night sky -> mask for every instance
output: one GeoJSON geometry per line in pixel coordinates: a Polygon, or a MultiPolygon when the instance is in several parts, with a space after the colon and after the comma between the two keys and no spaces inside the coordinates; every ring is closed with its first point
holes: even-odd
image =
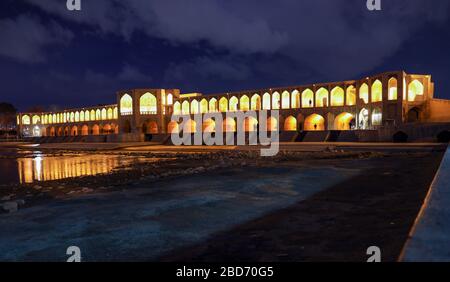
{"type": "Polygon", "coordinates": [[[354,79],[386,71],[403,70],[409,73],[432,74],[436,87],[435,97],[450,99],[450,0],[382,0],[383,11],[368,12],[365,0],[178,0],[82,0],[82,11],[67,11],[66,0],[0,0],[0,101],[12,102],[20,111],[38,104],[51,109],[114,103],[116,91],[133,88],[180,88],[182,92],[218,93],[231,91],[354,79]]]}

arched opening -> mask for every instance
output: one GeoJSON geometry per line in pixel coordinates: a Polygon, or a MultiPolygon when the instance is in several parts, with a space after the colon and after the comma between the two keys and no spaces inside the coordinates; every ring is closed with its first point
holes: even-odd
{"type": "Polygon", "coordinates": [[[166,99],[167,105],[172,105],[173,103],[173,96],[170,92],[167,96],[167,101],[166,99]]]}
{"type": "Polygon", "coordinates": [[[58,128],[57,136],[63,136],[64,135],[63,128],[61,127],[58,128]]]}
{"type": "Polygon", "coordinates": [[[32,124],[36,124],[40,123],[40,116],[36,115],[35,114],[32,118],[32,124]]]}
{"type": "Polygon", "coordinates": [[[291,116],[290,116],[286,118],[284,124],[284,131],[297,131],[297,119],[295,117],[291,116]]]}
{"type": "Polygon", "coordinates": [[[190,119],[184,124],[183,131],[183,132],[188,133],[196,133],[196,122],[194,120],[190,119]]]}
{"type": "Polygon", "coordinates": [[[191,106],[191,114],[198,114],[199,112],[199,105],[198,101],[194,99],[193,101],[192,99],[191,106]]]}
{"type": "Polygon", "coordinates": [[[237,111],[238,109],[238,98],[234,96],[231,99],[230,97],[229,105],[230,103],[229,110],[232,111],[237,111]]]}
{"type": "Polygon", "coordinates": [[[372,112],[372,124],[373,126],[377,126],[382,125],[382,113],[381,109],[377,107],[378,108],[374,108],[372,112]]]}
{"type": "Polygon", "coordinates": [[[294,90],[291,95],[291,108],[300,108],[300,94],[298,90],[294,90]]]}
{"type": "Polygon", "coordinates": [[[256,111],[262,110],[261,109],[261,99],[259,95],[258,94],[254,94],[251,99],[251,110],[256,111]]]}
{"type": "Polygon", "coordinates": [[[312,114],[305,119],[304,126],[304,130],[307,131],[321,131],[325,130],[325,119],[320,115],[316,114],[312,114]]]}
{"type": "Polygon", "coordinates": [[[360,110],[358,123],[359,129],[368,129],[369,125],[369,111],[366,109],[364,108],[360,110]]]}
{"type": "Polygon", "coordinates": [[[64,136],[69,136],[70,134],[70,129],[68,126],[64,128],[64,136]]]}
{"type": "Polygon", "coordinates": [[[413,80],[408,86],[408,101],[412,101],[411,102],[415,101],[417,96],[422,96],[424,93],[424,87],[422,83],[417,80],[413,80]]]}
{"type": "Polygon", "coordinates": [[[228,110],[228,102],[227,98],[223,97],[219,100],[219,111],[222,112],[227,112],[228,110]]]}
{"type": "Polygon", "coordinates": [[[189,115],[190,113],[190,105],[189,101],[185,100],[182,104],[182,114],[185,115],[189,115]]]}
{"type": "Polygon", "coordinates": [[[398,98],[398,86],[397,79],[394,77],[393,77],[389,79],[388,84],[388,100],[397,100],[398,98]]]}
{"type": "Polygon", "coordinates": [[[91,121],[95,121],[96,119],[96,114],[95,110],[92,109],[90,113],[91,121]]]}
{"type": "Polygon", "coordinates": [[[407,114],[407,122],[410,123],[418,122],[419,120],[419,109],[417,108],[413,108],[409,110],[407,114]]]}
{"type": "Polygon", "coordinates": [[[278,120],[274,117],[269,117],[267,120],[267,131],[271,132],[276,131],[278,131],[278,120]]]}
{"type": "Polygon", "coordinates": [[[177,122],[173,121],[172,121],[168,123],[167,128],[167,132],[170,134],[178,134],[179,132],[179,126],[177,122]]]}
{"type": "Polygon", "coordinates": [[[302,107],[305,108],[312,108],[314,105],[314,94],[312,90],[308,89],[307,89],[302,92],[302,107]]]}
{"type": "Polygon", "coordinates": [[[316,93],[316,102],[315,106],[318,107],[327,107],[328,105],[328,92],[325,88],[321,87],[316,93]]]}
{"type": "Polygon", "coordinates": [[[360,100],[361,98],[366,105],[369,101],[369,88],[367,84],[365,82],[360,88],[359,94],[359,98],[360,100]]]}
{"type": "Polygon", "coordinates": [[[280,94],[278,92],[274,92],[272,95],[272,109],[278,110],[279,108],[280,110],[280,94]]]}
{"type": "Polygon", "coordinates": [[[81,134],[82,136],[86,136],[89,135],[89,129],[87,125],[83,125],[81,129],[81,134]]]}
{"type": "Polygon", "coordinates": [[[108,124],[107,124],[103,126],[102,130],[102,134],[104,134],[108,135],[113,133],[112,130],[111,126],[108,124]]]}
{"type": "Polygon", "coordinates": [[[244,121],[244,131],[247,132],[253,132],[257,131],[258,122],[256,118],[252,117],[246,117],[244,121]]]}
{"type": "Polygon", "coordinates": [[[208,101],[206,99],[202,99],[200,103],[200,112],[203,114],[208,112],[208,101]]]}
{"type": "Polygon", "coordinates": [[[248,96],[244,95],[240,98],[240,110],[243,111],[248,111],[250,108],[250,100],[248,96]]]}
{"type": "Polygon", "coordinates": [[[148,92],[146,93],[140,97],[140,113],[143,114],[156,114],[157,112],[157,101],[156,97],[152,94],[148,92]]]}
{"type": "Polygon", "coordinates": [[[337,130],[351,130],[355,125],[355,120],[353,115],[349,113],[345,112],[343,113],[342,113],[337,116],[336,117],[334,121],[334,129],[337,130]]]}
{"type": "Polygon", "coordinates": [[[31,121],[29,116],[28,115],[24,115],[23,117],[22,115],[22,124],[25,125],[30,125],[31,121]]]}
{"type": "Polygon", "coordinates": [[[148,121],[144,123],[142,127],[142,130],[144,134],[158,134],[158,126],[157,122],[153,121],[148,121]]]}
{"type": "MultiPolygon", "coordinates": [[[[84,111],[80,111],[79,118],[81,122],[84,122],[85,120],[85,115],[84,111]]],[[[58,114],[58,120],[59,118],[60,114],[59,116],[58,114]]]]}
{"type": "Polygon", "coordinates": [[[217,99],[213,98],[211,100],[210,98],[209,105],[209,111],[212,112],[217,112],[218,110],[217,103],[217,99]]]}
{"type": "Polygon", "coordinates": [[[92,135],[100,135],[100,129],[99,125],[95,124],[92,128],[92,135]]]}
{"type": "Polygon", "coordinates": [[[101,111],[101,118],[102,120],[106,120],[107,118],[107,111],[104,107],[101,111]]]}
{"type": "MultiPolygon", "coordinates": [[[[122,96],[120,100],[120,111],[121,115],[131,115],[133,111],[133,101],[131,96],[127,94],[126,94],[122,96]]],[[[92,110],[91,112],[91,119],[93,119],[94,115],[92,115],[92,110]]]]}
{"type": "Polygon", "coordinates": [[[372,85],[372,89],[371,94],[372,102],[381,102],[382,100],[382,91],[383,93],[382,87],[383,87],[381,82],[380,80],[376,80],[372,85]]]}
{"type": "Polygon", "coordinates": [[[351,86],[347,87],[346,94],[346,105],[348,106],[352,106],[356,105],[356,89],[353,85],[349,85],[351,86]]]}
{"type": "Polygon", "coordinates": [[[263,102],[262,109],[265,110],[270,110],[271,108],[271,98],[269,93],[265,93],[263,96],[263,102]]]}
{"type": "Polygon", "coordinates": [[[177,101],[177,103],[176,101],[173,107],[173,111],[174,115],[180,115],[181,113],[181,106],[180,102],[177,101]]]}
{"type": "Polygon", "coordinates": [[[205,132],[211,133],[216,131],[215,129],[215,125],[216,125],[214,120],[210,118],[206,120],[205,120],[202,125],[202,131],[205,132]]]}
{"type": "MultiPolygon", "coordinates": [[[[97,109],[95,113],[96,117],[96,120],[101,120],[101,113],[100,109],[97,109]]],[[[72,118],[72,114],[74,113],[71,113],[71,120],[72,118]]]]}
{"type": "Polygon", "coordinates": [[[223,127],[223,131],[226,132],[236,132],[236,122],[233,118],[229,117],[228,117],[224,120],[223,127]]]}
{"type": "Polygon", "coordinates": [[[344,90],[340,87],[335,87],[331,92],[331,106],[344,106],[344,90]]]}
{"type": "Polygon", "coordinates": [[[284,109],[289,109],[290,107],[290,93],[288,91],[284,91],[282,94],[281,99],[281,108],[284,109]]]}
{"type": "Polygon", "coordinates": [[[107,119],[111,120],[112,118],[113,120],[113,110],[110,108],[108,108],[107,113],[107,119]]]}

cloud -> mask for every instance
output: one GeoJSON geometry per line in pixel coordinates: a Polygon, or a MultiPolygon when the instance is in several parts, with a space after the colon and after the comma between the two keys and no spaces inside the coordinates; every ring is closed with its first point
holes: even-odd
{"type": "Polygon", "coordinates": [[[50,46],[55,45],[63,45],[68,43],[73,37],[73,33],[55,22],[51,22],[47,24],[43,23],[39,18],[28,15],[21,15],[14,19],[4,19],[0,20],[0,31],[2,42],[0,45],[0,55],[8,57],[22,62],[31,63],[45,62],[45,49],[50,46]]]}
{"type": "Polygon", "coordinates": [[[126,81],[146,82],[150,81],[151,79],[150,75],[146,75],[138,70],[137,68],[128,64],[125,64],[125,65],[117,77],[119,80],[126,81]]]}

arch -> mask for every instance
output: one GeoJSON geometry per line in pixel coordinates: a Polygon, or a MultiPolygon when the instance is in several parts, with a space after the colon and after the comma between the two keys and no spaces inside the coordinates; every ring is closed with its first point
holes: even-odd
{"type": "Polygon", "coordinates": [[[321,87],[316,93],[316,102],[315,107],[327,107],[328,105],[328,90],[323,87],[321,87]]]}
{"type": "Polygon", "coordinates": [[[56,136],[55,127],[51,127],[49,131],[49,136],[56,136]]]}
{"type": "Polygon", "coordinates": [[[95,121],[96,119],[96,113],[94,109],[92,109],[90,113],[90,115],[91,121],[95,121]]]}
{"type": "Polygon", "coordinates": [[[176,101],[173,107],[173,111],[174,115],[180,115],[181,113],[181,106],[180,102],[177,101],[177,103],[176,101]]]}
{"type": "Polygon", "coordinates": [[[261,109],[261,99],[260,95],[256,94],[254,94],[251,99],[251,110],[256,111],[262,110],[261,109]]]}
{"type": "Polygon", "coordinates": [[[226,132],[236,132],[236,123],[235,119],[231,118],[232,117],[228,117],[224,120],[223,125],[223,131],[226,132]]]}
{"type": "Polygon", "coordinates": [[[183,131],[186,133],[196,133],[196,122],[194,120],[190,119],[184,124],[183,131]]]}
{"type": "Polygon", "coordinates": [[[238,98],[234,96],[230,98],[229,103],[229,111],[237,111],[238,109],[238,98]]]}
{"type": "MultiPolygon", "coordinates": [[[[69,114],[65,112],[64,111],[63,118],[63,122],[65,123],[67,122],[69,118],[69,114]]],[[[49,115],[49,122],[52,123],[52,115],[49,115]]]]}
{"type": "Polygon", "coordinates": [[[331,106],[344,106],[344,101],[345,97],[344,91],[341,87],[337,86],[338,87],[333,88],[331,92],[331,97],[330,102],[331,106]]]}
{"type": "Polygon", "coordinates": [[[352,85],[351,85],[347,87],[346,92],[346,105],[348,106],[352,106],[356,105],[356,88],[352,85]]]}
{"type": "Polygon", "coordinates": [[[374,102],[380,102],[382,101],[382,97],[383,89],[382,91],[383,86],[380,80],[377,79],[374,83],[373,81],[371,92],[371,101],[374,102]]]}
{"type": "Polygon", "coordinates": [[[85,121],[90,121],[90,115],[89,110],[86,110],[84,114],[84,117],[85,121]]]}
{"type": "Polygon", "coordinates": [[[70,134],[70,130],[69,126],[66,126],[64,129],[64,136],[69,136],[70,134]]]}
{"type": "Polygon", "coordinates": [[[298,90],[294,90],[291,95],[291,108],[300,108],[300,94],[298,90]]]}
{"type": "Polygon", "coordinates": [[[75,122],[79,122],[80,120],[80,114],[77,110],[75,113],[75,122]]]}
{"type": "Polygon", "coordinates": [[[112,108],[108,108],[107,113],[107,118],[108,120],[112,120],[113,118],[113,110],[112,108]]]}
{"type": "Polygon", "coordinates": [[[290,116],[286,118],[284,124],[284,131],[297,131],[297,119],[295,117],[291,116],[290,116]]]}
{"type": "Polygon", "coordinates": [[[199,112],[199,104],[197,100],[195,99],[194,98],[191,102],[191,114],[198,114],[199,112]]]}
{"type": "Polygon", "coordinates": [[[215,132],[215,127],[216,125],[214,120],[210,118],[206,120],[205,120],[202,125],[202,131],[210,133],[215,132]]]}
{"type": "Polygon", "coordinates": [[[307,89],[302,92],[302,107],[305,108],[310,108],[314,107],[314,94],[312,90],[308,89],[307,89]]]}
{"type": "Polygon", "coordinates": [[[279,108],[280,110],[280,101],[281,103],[280,93],[278,92],[274,92],[272,95],[272,109],[278,110],[279,108]]]}
{"type": "Polygon", "coordinates": [[[100,135],[100,126],[96,124],[92,127],[92,135],[100,135]]]}
{"type": "Polygon", "coordinates": [[[335,117],[334,122],[334,129],[337,130],[351,130],[354,126],[355,121],[353,115],[347,112],[344,112],[335,117]]]}
{"type": "Polygon", "coordinates": [[[388,84],[388,100],[397,100],[398,98],[398,83],[396,78],[394,77],[393,77],[389,79],[388,84]]]}
{"type": "MultiPolygon", "coordinates": [[[[133,111],[133,101],[132,97],[128,94],[125,94],[121,97],[120,102],[120,114],[123,115],[131,115],[133,111]]],[[[91,119],[93,118],[92,115],[92,111],[91,114],[91,119]]]]}
{"type": "Polygon", "coordinates": [[[36,115],[35,114],[32,118],[32,124],[34,125],[40,123],[41,120],[40,116],[36,115]]]}
{"type": "Polygon", "coordinates": [[[267,131],[271,132],[274,131],[278,131],[278,120],[276,118],[272,116],[267,118],[267,131]]]}
{"type": "Polygon", "coordinates": [[[143,114],[156,114],[157,112],[157,100],[155,96],[152,93],[148,92],[141,96],[139,101],[140,103],[140,113],[143,114]]]}
{"type": "Polygon", "coordinates": [[[108,135],[113,133],[112,129],[110,124],[107,124],[103,126],[102,131],[103,134],[107,134],[108,135]]]}
{"type": "Polygon", "coordinates": [[[172,105],[173,103],[173,96],[170,92],[167,96],[167,97],[166,101],[167,105],[172,105]]]}
{"type": "Polygon", "coordinates": [[[57,132],[57,136],[63,136],[63,128],[61,127],[59,127],[57,132]]]}
{"type": "Polygon", "coordinates": [[[228,110],[228,102],[227,98],[223,97],[219,100],[219,111],[222,112],[227,112],[228,110]]]}
{"type": "Polygon", "coordinates": [[[101,120],[101,110],[99,109],[98,108],[95,112],[96,120],[101,120]]]}
{"type": "Polygon", "coordinates": [[[289,109],[290,107],[290,93],[288,91],[284,91],[282,94],[281,99],[281,108],[284,109],[289,109]]]}
{"type": "Polygon", "coordinates": [[[360,112],[358,118],[358,128],[361,129],[368,129],[369,125],[369,112],[367,109],[363,108],[360,112]]]}
{"type": "Polygon", "coordinates": [[[360,88],[359,93],[359,99],[362,99],[364,102],[364,104],[368,104],[369,100],[369,88],[367,84],[365,83],[363,83],[360,88]]]}
{"type": "Polygon", "coordinates": [[[190,105],[189,101],[185,100],[182,104],[182,109],[181,111],[183,115],[189,115],[190,113],[190,105]]]}
{"type": "Polygon", "coordinates": [[[417,96],[422,96],[424,93],[424,87],[422,83],[417,80],[413,80],[408,86],[408,101],[412,101],[411,102],[415,101],[415,100],[417,96]]]}
{"type": "MultiPolygon", "coordinates": [[[[55,113],[54,115],[53,113],[52,118],[53,123],[57,123],[57,117],[55,113]]],[[[71,113],[72,115],[74,114],[72,113],[71,113]]],[[[73,121],[73,119],[70,120],[73,121]]]]}
{"type": "Polygon", "coordinates": [[[271,108],[271,98],[269,93],[265,93],[263,96],[263,100],[262,109],[265,110],[270,110],[271,108]]]}
{"type": "Polygon", "coordinates": [[[80,111],[79,116],[80,121],[83,122],[85,121],[85,115],[84,111],[80,111]]]}
{"type": "MultiPolygon", "coordinates": [[[[118,119],[118,108],[116,107],[114,107],[113,112],[113,117],[114,119],[118,119]]],[[[117,126],[116,127],[117,129],[117,126]]]]}
{"type": "Polygon", "coordinates": [[[206,99],[202,99],[200,103],[200,113],[202,113],[203,114],[208,112],[208,101],[206,99]]]}
{"type": "Polygon", "coordinates": [[[250,110],[250,100],[248,96],[247,95],[243,95],[240,99],[240,103],[239,101],[240,106],[240,110],[242,111],[246,111],[250,110]]]}
{"type": "Polygon", "coordinates": [[[258,122],[256,118],[252,117],[246,117],[244,121],[244,131],[247,132],[253,132],[257,131],[258,122]]]}
{"type": "Polygon", "coordinates": [[[378,107],[377,107],[372,110],[372,125],[375,126],[382,125],[382,110],[378,107]]]}
{"type": "Polygon", "coordinates": [[[167,128],[167,132],[170,134],[178,134],[179,132],[179,124],[177,122],[173,121],[172,121],[168,123],[167,128]]]}
{"type": "Polygon", "coordinates": [[[73,126],[70,131],[70,136],[77,136],[78,134],[78,128],[77,126],[73,126]]]}
{"type": "Polygon", "coordinates": [[[83,125],[81,129],[81,134],[82,136],[86,136],[89,135],[89,127],[87,125],[83,125]]]}
{"type": "Polygon", "coordinates": [[[153,121],[146,121],[145,123],[144,121],[142,128],[142,132],[145,134],[158,134],[158,126],[157,122],[153,121]]]}
{"type": "Polygon", "coordinates": [[[418,122],[419,120],[420,114],[420,110],[416,107],[413,108],[408,110],[407,115],[407,122],[410,123],[418,122]]]}
{"type": "Polygon", "coordinates": [[[305,131],[321,131],[325,130],[325,119],[320,115],[316,114],[312,114],[307,117],[304,122],[304,127],[303,127],[305,131]]]}
{"type": "Polygon", "coordinates": [[[217,103],[217,99],[215,98],[213,98],[209,100],[209,111],[212,112],[217,112],[218,110],[217,103]]]}

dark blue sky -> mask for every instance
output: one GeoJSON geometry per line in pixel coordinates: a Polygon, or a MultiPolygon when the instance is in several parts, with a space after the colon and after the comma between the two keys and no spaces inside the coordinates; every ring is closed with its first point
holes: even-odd
{"type": "Polygon", "coordinates": [[[179,88],[184,92],[214,93],[238,90],[303,84],[359,78],[380,72],[402,69],[410,73],[432,74],[436,85],[436,97],[450,99],[450,0],[382,0],[383,11],[368,12],[365,0],[229,0],[225,1],[199,0],[82,0],[82,11],[67,11],[66,0],[2,0],[0,4],[0,101],[9,101],[21,110],[37,105],[53,108],[115,103],[115,91],[137,87],[160,88],[179,88]]]}

